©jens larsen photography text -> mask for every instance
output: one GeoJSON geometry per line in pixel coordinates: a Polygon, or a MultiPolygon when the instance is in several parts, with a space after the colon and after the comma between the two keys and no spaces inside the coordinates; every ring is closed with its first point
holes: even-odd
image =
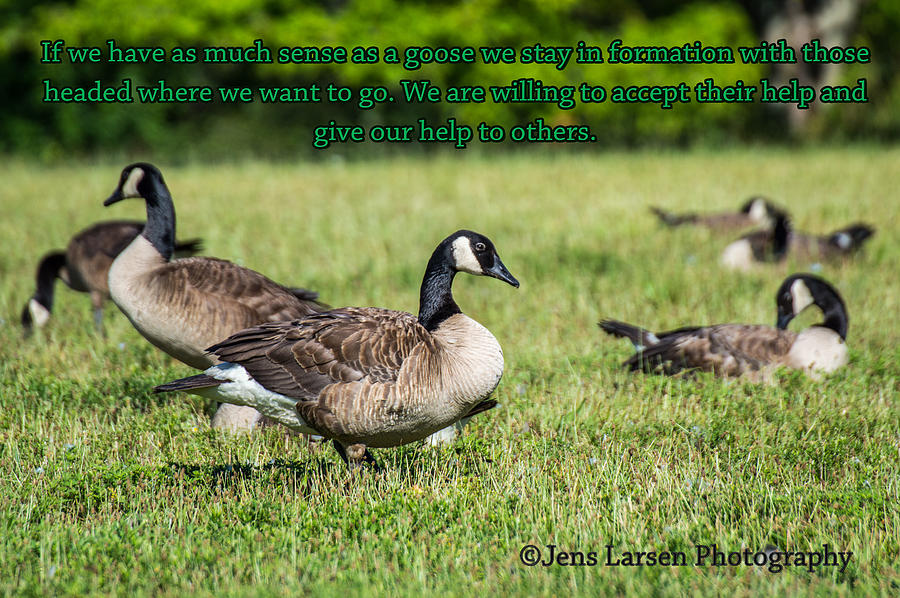
{"type": "Polygon", "coordinates": [[[815,102],[830,104],[868,103],[867,79],[859,78],[849,85],[808,85],[796,77],[784,80],[699,77],[689,80],[651,81],[633,85],[610,85],[606,80],[610,69],[636,69],[656,65],[866,64],[873,60],[868,47],[828,46],[815,39],[795,48],[780,40],[736,47],[708,45],[698,39],[675,46],[633,45],[619,38],[602,44],[583,40],[572,46],[556,46],[540,42],[520,47],[338,46],[269,46],[260,38],[244,46],[170,47],[132,47],[111,38],[96,46],[74,46],[61,39],[40,41],[40,61],[51,75],[41,80],[41,101],[50,104],[82,103],[105,104],[245,104],[249,103],[302,105],[315,104],[348,105],[362,113],[376,109],[389,113],[392,106],[419,106],[424,114],[406,115],[404,122],[342,123],[332,118],[316,124],[310,132],[312,146],[320,150],[342,143],[439,143],[463,150],[472,143],[590,143],[598,140],[588,124],[569,124],[576,119],[564,115],[584,105],[611,103],[623,105],[648,104],[668,111],[687,104],[783,104],[806,110],[815,102]],[[188,80],[176,67],[200,63],[212,69],[227,65],[283,65],[295,77],[298,68],[349,65],[391,65],[397,77],[379,83],[354,87],[300,77],[300,85],[280,78],[278,85],[212,86],[188,80]],[[465,123],[451,117],[432,123],[425,114],[428,105],[441,103],[460,105],[548,105],[560,118],[537,118],[511,125],[482,120],[465,123]],[[423,69],[494,67],[501,73],[507,65],[523,65],[536,70],[529,76],[465,85],[438,85],[425,76],[417,77],[423,69]],[[97,78],[71,83],[72,71],[98,63],[167,64],[173,67],[166,77],[143,81],[125,78],[113,82],[97,78]],[[54,74],[55,69],[68,69],[64,84],[54,74]]]}
{"type": "Polygon", "coordinates": [[[853,555],[853,551],[836,551],[827,543],[813,550],[800,551],[784,550],[772,547],[761,550],[744,549],[737,551],[728,550],[715,545],[697,544],[691,551],[667,550],[656,550],[646,551],[621,549],[608,544],[602,550],[566,550],[554,544],[546,544],[540,547],[529,543],[520,550],[519,557],[522,564],[530,567],[539,566],[545,567],[556,566],[589,567],[599,566],[612,567],[639,567],[654,566],[673,567],[700,566],[717,567],[762,567],[773,573],[778,573],[787,568],[801,568],[811,573],[821,567],[835,567],[842,573],[849,563],[853,555]]]}

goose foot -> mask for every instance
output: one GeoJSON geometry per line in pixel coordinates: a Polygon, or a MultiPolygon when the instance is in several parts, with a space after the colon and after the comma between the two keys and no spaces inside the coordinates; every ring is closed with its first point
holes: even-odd
{"type": "Polygon", "coordinates": [[[333,440],[333,445],[340,456],[350,469],[359,469],[365,464],[372,466],[377,473],[383,470],[364,444],[358,443],[344,447],[338,440],[333,440]]]}

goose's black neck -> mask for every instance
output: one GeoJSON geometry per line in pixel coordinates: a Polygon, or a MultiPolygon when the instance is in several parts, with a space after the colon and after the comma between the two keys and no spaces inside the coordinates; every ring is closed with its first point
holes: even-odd
{"type": "Polygon", "coordinates": [[[777,261],[785,256],[788,249],[790,232],[790,225],[785,217],[779,216],[776,220],[773,229],[773,241],[772,248],[773,256],[777,261]]]}
{"type": "Polygon", "coordinates": [[[452,284],[456,271],[451,267],[446,247],[442,245],[435,251],[427,265],[420,292],[420,303],[418,320],[427,330],[433,331],[448,317],[462,312],[452,297],[452,284]]]}
{"type": "Polygon", "coordinates": [[[822,325],[833,330],[840,335],[842,339],[846,340],[849,322],[843,302],[835,296],[835,300],[830,301],[825,305],[818,304],[823,312],[825,319],[822,325]]]}
{"type": "Polygon", "coordinates": [[[175,241],[175,211],[171,196],[164,183],[155,182],[151,191],[144,196],[146,203],[147,221],[142,234],[154,247],[166,261],[170,261],[174,253],[175,241]]]}
{"type": "Polygon", "coordinates": [[[37,273],[37,287],[34,299],[49,311],[51,311],[53,305],[55,280],[66,263],[65,253],[59,252],[55,252],[47,255],[43,258],[39,265],[37,273]]]}

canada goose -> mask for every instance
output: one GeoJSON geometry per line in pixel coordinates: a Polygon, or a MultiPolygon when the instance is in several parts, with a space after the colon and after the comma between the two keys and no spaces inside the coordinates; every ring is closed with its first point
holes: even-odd
{"type": "MultiPolygon", "coordinates": [[[[109,298],[108,273],[114,259],[143,230],[144,222],[121,220],[98,222],[79,232],[70,240],[65,251],[53,251],[44,256],[38,266],[36,276],[37,290],[22,310],[21,321],[26,336],[30,335],[34,327],[43,327],[49,319],[53,308],[55,280],[59,278],[73,290],[90,294],[96,330],[102,333],[103,304],[109,298]]],[[[201,242],[198,238],[187,241],[175,243],[174,252],[181,256],[194,254],[201,249],[201,242]]]]}
{"type": "Polygon", "coordinates": [[[747,200],[742,206],[738,212],[728,212],[704,214],[698,213],[691,213],[675,214],[654,206],[650,207],[651,211],[667,226],[674,227],[687,224],[700,225],[718,231],[731,231],[748,228],[754,226],[769,225],[776,215],[785,213],[782,209],[776,206],[764,197],[754,196],[747,200]]]}
{"type": "Polygon", "coordinates": [[[778,366],[802,370],[815,376],[820,372],[831,372],[847,364],[848,354],[845,342],[848,328],[848,318],[843,300],[829,283],[811,274],[794,274],[785,279],[776,293],[777,315],[776,328],[760,325],[726,324],[701,327],[686,327],[656,334],[630,324],[613,320],[603,320],[599,325],[604,331],[615,336],[628,338],[635,345],[636,353],[623,364],[632,370],[661,371],[667,374],[693,369],[709,371],[721,376],[758,376],[778,366]],[[788,324],[794,317],[814,303],[824,312],[825,320],[798,333],[787,330],[788,324]]]}
{"type": "Polygon", "coordinates": [[[207,369],[205,373],[158,386],[156,392],[180,390],[221,401],[252,406],[291,429],[332,439],[340,456],[348,463],[374,462],[366,447],[391,447],[417,441],[496,404],[487,398],[500,381],[504,364],[501,346],[486,328],[463,314],[453,299],[451,287],[456,271],[491,276],[518,288],[519,283],[506,269],[489,238],[463,229],[444,239],[436,248],[427,265],[421,287],[419,316],[380,308],[348,307],[315,314],[296,321],[265,324],[239,332],[209,349],[225,363],[207,369]]]}
{"type": "Polygon", "coordinates": [[[750,271],[756,263],[779,261],[784,258],[789,249],[791,231],[788,217],[783,211],[775,214],[773,223],[770,228],[745,234],[735,241],[726,246],[721,255],[720,263],[725,267],[734,270],[750,271]]]}
{"type": "Polygon", "coordinates": [[[833,260],[850,257],[862,247],[863,243],[874,234],[874,229],[866,224],[858,223],[837,230],[826,235],[816,235],[793,230],[785,217],[778,215],[772,229],[751,232],[726,247],[722,255],[722,264],[733,269],[749,270],[753,262],[768,261],[778,261],[788,256],[801,260],[833,260]]]}
{"type": "Polygon", "coordinates": [[[854,224],[837,230],[826,235],[815,235],[791,231],[789,236],[788,253],[800,259],[810,260],[814,259],[831,260],[850,256],[859,250],[862,246],[875,232],[871,226],[861,223],[854,224]]]}
{"type": "MultiPolygon", "coordinates": [[[[195,368],[204,369],[216,363],[216,358],[206,352],[206,348],[238,331],[261,323],[297,319],[322,310],[326,307],[315,300],[316,294],[300,289],[289,289],[254,271],[220,259],[205,257],[195,257],[171,261],[175,231],[175,211],[170,193],[159,170],[151,164],[135,163],[123,168],[118,186],[103,205],[108,206],[127,198],[143,198],[146,202],[147,224],[141,233],[116,258],[109,271],[109,290],[113,301],[147,340],[173,357],[195,368]]],[[[256,425],[259,414],[230,406],[221,407],[212,420],[213,426],[240,429],[256,425]]]]}

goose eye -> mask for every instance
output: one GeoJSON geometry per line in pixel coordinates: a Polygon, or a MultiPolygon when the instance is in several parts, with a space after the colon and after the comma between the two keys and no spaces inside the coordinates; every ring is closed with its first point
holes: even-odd
{"type": "Polygon", "coordinates": [[[486,245],[482,242],[477,242],[475,245],[475,251],[480,252],[482,252],[486,250],[486,245]]]}

